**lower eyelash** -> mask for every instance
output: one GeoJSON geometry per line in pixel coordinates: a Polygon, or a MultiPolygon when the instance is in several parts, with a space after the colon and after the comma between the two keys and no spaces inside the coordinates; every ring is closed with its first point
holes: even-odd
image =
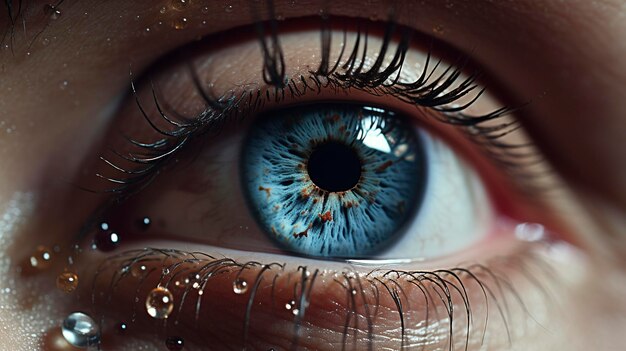
{"type": "Polygon", "coordinates": [[[289,272],[286,264],[251,262],[242,263],[228,258],[217,258],[201,253],[167,249],[146,248],[141,250],[130,250],[108,258],[102,262],[93,277],[91,296],[92,307],[97,314],[99,306],[112,304],[119,286],[136,286],[131,320],[135,320],[142,311],[146,295],[140,292],[159,286],[171,290],[174,294],[175,308],[174,319],[164,319],[164,326],[184,324],[182,312],[188,303],[195,308],[194,326],[203,325],[201,299],[212,299],[210,293],[200,294],[210,287],[220,284],[220,277],[231,279],[235,293],[238,285],[243,292],[248,294],[245,316],[241,330],[244,348],[250,343],[249,332],[254,318],[255,294],[262,281],[271,282],[271,306],[278,308],[284,304],[277,296],[277,279],[288,279],[286,290],[291,291],[287,309],[294,312],[292,345],[299,345],[299,331],[303,326],[305,315],[309,315],[318,304],[316,284],[321,279],[332,279],[345,294],[342,311],[346,312],[342,335],[343,348],[364,338],[359,333],[359,320],[366,319],[367,330],[365,338],[369,349],[373,349],[376,338],[375,331],[379,311],[389,306],[391,300],[400,326],[400,341],[403,347],[416,344],[418,338],[446,337],[445,348],[452,350],[460,343],[466,347],[475,342],[484,343],[489,325],[501,323],[506,331],[508,344],[513,342],[510,327],[514,302],[528,319],[534,320],[513,282],[504,275],[504,267],[510,265],[522,270],[527,281],[545,294],[546,304],[553,300],[536,274],[547,274],[545,262],[524,250],[509,257],[497,259],[487,265],[476,264],[443,270],[408,271],[376,269],[366,274],[358,273],[352,268],[332,272],[300,266],[289,272]],[[195,277],[182,290],[176,291],[177,282],[186,277],[195,277]],[[416,329],[424,335],[407,334],[408,330],[416,329]],[[498,319],[489,319],[491,308],[498,319]],[[404,291],[412,285],[418,289],[411,292],[404,291]],[[250,280],[249,271],[257,270],[250,280]],[[416,310],[415,305],[424,307],[423,311],[416,310]],[[101,301],[100,296],[106,296],[107,301],[101,301]],[[199,296],[195,302],[193,296],[199,296]]]}

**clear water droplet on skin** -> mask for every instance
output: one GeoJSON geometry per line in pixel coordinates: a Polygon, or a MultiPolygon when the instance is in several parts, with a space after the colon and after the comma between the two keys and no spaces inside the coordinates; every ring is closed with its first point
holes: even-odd
{"type": "Polygon", "coordinates": [[[145,305],[148,315],[156,319],[167,319],[173,310],[173,296],[170,291],[166,288],[162,287],[156,287],[147,296],[145,305]]]}
{"type": "Polygon", "coordinates": [[[66,341],[72,345],[81,348],[87,348],[87,347],[99,344],[100,340],[100,331],[98,326],[90,316],[81,312],[74,312],[64,319],[62,326],[62,334],[66,341]]]}
{"type": "Polygon", "coordinates": [[[44,6],[44,12],[50,19],[54,20],[58,19],[61,15],[62,14],[61,10],[54,5],[52,4],[47,4],[45,5],[44,6]]]}
{"type": "Polygon", "coordinates": [[[29,260],[30,264],[33,268],[41,269],[45,269],[49,267],[51,263],[52,257],[52,253],[50,249],[41,245],[36,248],[35,253],[31,256],[29,260]]]}
{"type": "Polygon", "coordinates": [[[233,5],[229,5],[231,4],[227,5],[224,7],[225,11],[225,12],[230,13],[233,11],[233,5]]]}
{"type": "Polygon", "coordinates": [[[168,275],[170,273],[170,269],[168,268],[163,268],[162,271],[163,275],[168,275]]]}
{"type": "Polygon", "coordinates": [[[68,87],[69,83],[67,80],[62,81],[59,85],[59,87],[61,90],[65,90],[68,87]]]}
{"type": "Polygon", "coordinates": [[[203,14],[207,14],[209,12],[209,8],[210,7],[207,6],[203,7],[201,11],[203,14]]]}
{"type": "Polygon", "coordinates": [[[242,278],[236,278],[233,282],[233,290],[235,294],[244,294],[248,289],[248,285],[247,281],[242,278]]]}
{"type": "Polygon", "coordinates": [[[164,6],[162,7],[161,7],[159,11],[161,14],[165,14],[167,10],[165,6],[164,6]]]}
{"type": "Polygon", "coordinates": [[[79,282],[77,274],[72,272],[64,272],[58,275],[56,283],[58,289],[66,293],[70,293],[74,291],[78,286],[78,282],[79,282]]]}
{"type": "Polygon", "coordinates": [[[50,39],[45,37],[41,40],[42,45],[46,46],[50,43],[50,39]]]}

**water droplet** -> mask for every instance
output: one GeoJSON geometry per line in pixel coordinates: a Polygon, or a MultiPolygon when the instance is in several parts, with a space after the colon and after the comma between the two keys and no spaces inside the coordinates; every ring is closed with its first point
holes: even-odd
{"type": "Polygon", "coordinates": [[[207,14],[209,12],[209,8],[210,7],[207,6],[203,7],[201,11],[203,14],[207,14]]]}
{"type": "Polygon", "coordinates": [[[239,294],[243,294],[247,291],[248,287],[248,285],[247,281],[241,278],[238,278],[233,281],[233,289],[234,293],[239,294]]]}
{"type": "Polygon", "coordinates": [[[58,19],[61,15],[61,10],[54,5],[52,4],[48,4],[44,5],[44,12],[50,19],[54,20],[58,19]]]}
{"type": "Polygon", "coordinates": [[[293,315],[296,316],[299,314],[299,309],[295,308],[292,310],[293,315]]]}
{"type": "Polygon", "coordinates": [[[31,256],[29,260],[32,267],[39,269],[45,269],[49,267],[51,262],[52,256],[51,249],[41,245],[36,248],[35,253],[31,256]]]}
{"type": "Polygon", "coordinates": [[[178,11],[181,11],[188,7],[190,0],[172,0],[171,5],[172,3],[172,8],[173,8],[178,11]]]}
{"type": "Polygon", "coordinates": [[[164,275],[168,275],[170,273],[170,269],[166,267],[162,269],[162,274],[164,275]]]}
{"type": "Polygon", "coordinates": [[[69,83],[67,80],[65,80],[60,83],[59,82],[59,87],[61,90],[65,90],[68,87],[69,83]]]}
{"type": "Polygon", "coordinates": [[[178,30],[184,29],[188,24],[188,22],[187,18],[183,17],[174,22],[174,28],[178,30]]]}
{"type": "Polygon", "coordinates": [[[74,312],[64,319],[62,326],[62,334],[69,344],[81,348],[88,348],[86,347],[99,344],[100,340],[100,333],[98,325],[95,322],[89,315],[81,312],[74,312]]]}
{"type": "Polygon", "coordinates": [[[180,337],[173,336],[167,338],[165,344],[168,350],[171,351],[178,351],[183,350],[184,346],[184,339],[180,337]]]}
{"type": "Polygon", "coordinates": [[[124,322],[119,322],[116,328],[119,334],[125,334],[128,329],[128,325],[124,322]]]}
{"type": "Polygon", "coordinates": [[[293,300],[289,301],[291,302],[286,303],[285,307],[287,310],[291,310],[295,308],[296,302],[293,300]]]}
{"type": "Polygon", "coordinates": [[[152,317],[158,319],[167,319],[173,310],[173,296],[170,291],[166,288],[162,287],[156,287],[147,296],[145,305],[147,313],[152,317]]]}
{"type": "Polygon", "coordinates": [[[71,272],[64,272],[59,274],[56,282],[57,288],[66,293],[70,293],[74,291],[78,286],[78,274],[71,272]]]}
{"type": "Polygon", "coordinates": [[[141,229],[145,230],[148,229],[151,224],[151,219],[148,217],[144,217],[141,221],[140,225],[141,229]]]}
{"type": "Polygon", "coordinates": [[[356,289],[352,289],[351,292],[352,295],[356,295],[357,294],[357,290],[356,289]]]}
{"type": "MultiPolygon", "coordinates": [[[[121,239],[120,235],[116,233],[109,230],[103,230],[98,231],[95,236],[92,247],[104,252],[112,251],[117,248],[119,244],[121,239]]],[[[106,226],[101,225],[101,229],[104,227],[109,228],[107,224],[106,226]]]]}
{"type": "Polygon", "coordinates": [[[162,6],[164,7],[161,7],[159,11],[161,14],[165,14],[167,10],[166,7],[162,6]]]}
{"type": "Polygon", "coordinates": [[[136,278],[139,278],[144,276],[147,272],[147,266],[143,264],[133,264],[133,265],[130,270],[131,275],[136,278]]]}
{"type": "Polygon", "coordinates": [[[227,5],[224,7],[225,11],[225,12],[230,13],[233,11],[233,5],[229,5],[231,4],[227,5]]]}
{"type": "Polygon", "coordinates": [[[206,25],[207,23],[206,19],[205,21],[204,19],[201,23],[202,25],[206,25]]]}
{"type": "MultiPolygon", "coordinates": [[[[102,222],[100,225],[101,230],[105,231],[109,229],[109,224],[105,222],[102,222]]],[[[110,38],[107,38],[108,41],[110,41],[110,38]]]]}
{"type": "Polygon", "coordinates": [[[50,39],[46,37],[43,37],[41,41],[42,45],[46,46],[50,43],[50,39]]]}

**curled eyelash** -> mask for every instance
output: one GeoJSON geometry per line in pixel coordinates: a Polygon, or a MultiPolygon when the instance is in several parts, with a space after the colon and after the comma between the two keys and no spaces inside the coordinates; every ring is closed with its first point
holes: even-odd
{"type": "Polygon", "coordinates": [[[198,116],[186,116],[163,103],[156,86],[151,85],[152,101],[158,113],[157,117],[149,116],[144,108],[131,73],[131,89],[134,100],[143,118],[161,136],[158,140],[142,141],[126,137],[133,151],[122,153],[111,149],[111,155],[99,158],[113,170],[113,175],[96,174],[98,177],[114,185],[104,191],[124,197],[134,194],[147,186],[192,140],[211,132],[216,132],[229,121],[242,119],[262,108],[268,101],[281,102],[287,97],[296,99],[308,93],[319,94],[323,90],[345,95],[352,89],[363,91],[376,96],[390,96],[421,109],[429,118],[460,128],[520,185],[526,191],[532,193],[544,190],[535,179],[550,173],[542,157],[531,144],[516,144],[504,142],[501,138],[520,129],[520,123],[509,116],[525,107],[510,108],[504,107],[483,115],[471,115],[464,112],[478,100],[485,91],[477,85],[481,75],[477,70],[462,79],[462,73],[470,60],[462,56],[438,74],[442,61],[433,61],[430,49],[427,53],[420,76],[413,81],[404,82],[401,78],[413,32],[388,20],[383,36],[383,41],[371,66],[365,66],[368,49],[368,22],[362,22],[358,26],[354,43],[350,51],[346,48],[347,29],[343,28],[343,38],[339,55],[331,66],[331,18],[323,14],[321,28],[321,58],[319,66],[307,74],[286,79],[283,52],[279,42],[275,20],[270,21],[270,35],[267,43],[263,22],[257,25],[263,56],[263,77],[268,86],[238,93],[232,92],[216,98],[205,88],[192,64],[188,64],[190,76],[206,107],[198,116]],[[400,40],[391,53],[391,41],[399,33],[400,40]],[[470,97],[468,101],[459,106],[454,102],[470,97]],[[390,53],[394,54],[390,60],[384,60],[390,53]],[[119,161],[133,166],[123,166],[119,161]]]}
{"type": "MultiPolygon", "coordinates": [[[[287,312],[293,312],[293,337],[289,349],[298,349],[306,315],[319,305],[316,285],[321,279],[332,280],[332,285],[344,293],[342,313],[346,313],[342,330],[342,349],[357,348],[365,342],[368,350],[373,350],[379,337],[395,337],[401,345],[400,350],[411,349],[430,338],[443,338],[436,343],[442,350],[467,349],[471,345],[483,345],[489,334],[489,325],[501,323],[506,331],[506,342],[512,345],[514,338],[510,326],[514,317],[511,310],[516,306],[529,321],[540,324],[527,308],[525,300],[506,273],[506,267],[523,268],[528,274],[522,274],[528,284],[537,286],[540,290],[549,291],[537,274],[541,274],[550,281],[551,272],[546,270],[541,258],[526,251],[506,258],[500,257],[484,264],[471,264],[448,269],[428,270],[403,270],[379,268],[361,274],[352,266],[336,272],[322,271],[301,265],[292,270],[284,263],[239,262],[229,258],[218,258],[204,253],[167,249],[146,248],[126,251],[105,259],[95,271],[91,287],[91,302],[94,312],[101,315],[102,324],[111,316],[97,307],[114,304],[120,286],[136,286],[130,320],[134,322],[146,296],[142,292],[158,286],[174,291],[175,318],[163,319],[163,329],[185,324],[183,312],[187,305],[193,306],[195,331],[202,319],[202,300],[210,298],[209,287],[225,283],[220,277],[231,277],[234,284],[245,276],[247,284],[245,311],[240,329],[242,344],[235,346],[246,349],[255,343],[250,338],[252,321],[254,321],[257,291],[264,281],[271,286],[271,309],[284,307],[282,300],[287,296],[287,312]],[[399,328],[394,335],[382,334],[380,330],[374,331],[385,299],[392,299],[399,328]],[[287,277],[289,282],[281,296],[274,290],[278,280],[287,277]],[[177,283],[186,277],[192,277],[192,282],[177,290],[177,283]],[[414,287],[415,291],[404,291],[414,287]]],[[[554,297],[547,294],[542,297],[549,303],[554,297]]],[[[207,318],[220,318],[217,314],[207,318]]]]}

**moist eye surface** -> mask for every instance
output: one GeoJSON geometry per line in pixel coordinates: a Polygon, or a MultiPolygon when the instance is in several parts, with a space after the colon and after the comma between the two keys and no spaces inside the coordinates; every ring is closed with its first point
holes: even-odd
{"type": "Polygon", "coordinates": [[[276,111],[261,117],[252,129],[242,155],[242,179],[250,207],[263,231],[287,250],[311,256],[338,257],[361,257],[378,253],[401,234],[402,227],[418,205],[426,184],[424,150],[415,129],[402,118],[389,111],[355,104],[316,104],[308,107],[298,107],[276,111]]]}

